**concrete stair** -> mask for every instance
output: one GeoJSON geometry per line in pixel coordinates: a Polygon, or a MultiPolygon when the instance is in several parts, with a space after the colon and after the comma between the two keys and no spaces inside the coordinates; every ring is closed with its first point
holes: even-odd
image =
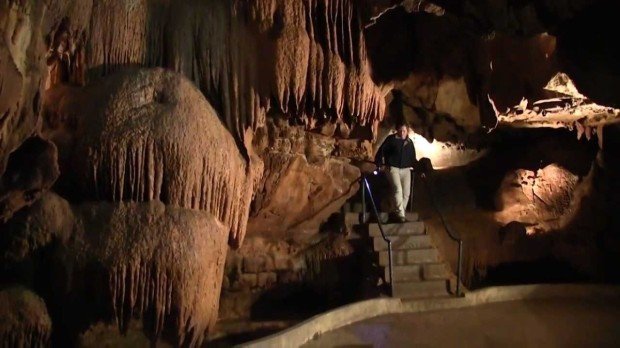
{"type": "MultiPolygon", "coordinates": [[[[435,263],[439,261],[439,253],[436,248],[432,247],[431,248],[419,249],[393,250],[392,249],[393,265],[404,265],[426,263],[435,263]]],[[[388,250],[378,252],[379,258],[379,265],[387,267],[389,263],[389,259],[388,250]]]]}
{"type": "MultiPolygon", "coordinates": [[[[424,223],[419,221],[414,222],[398,223],[386,224],[382,225],[383,231],[387,236],[391,236],[420,235],[425,233],[425,227],[424,223]]],[[[369,226],[369,236],[374,237],[381,236],[380,226],[376,223],[371,223],[369,226]]]]}
{"type": "MultiPolygon", "coordinates": [[[[382,225],[384,231],[392,246],[393,268],[393,296],[405,299],[418,299],[425,298],[446,297],[450,295],[450,289],[456,278],[447,264],[443,260],[430,235],[426,234],[426,228],[424,222],[419,220],[418,213],[407,213],[407,223],[390,223],[382,225]]],[[[390,283],[389,270],[388,244],[382,238],[379,226],[376,222],[370,222],[361,224],[368,233],[368,237],[372,242],[373,249],[379,265],[383,270],[384,279],[390,283]]],[[[345,216],[345,222],[350,225],[361,223],[361,214],[349,212],[345,216]]]]}
{"type": "Polygon", "coordinates": [[[407,298],[412,299],[439,297],[446,297],[448,294],[448,280],[430,280],[428,281],[405,281],[395,282],[393,285],[393,297],[407,298]]]}
{"type": "MultiPolygon", "coordinates": [[[[363,223],[368,223],[372,221],[376,221],[373,213],[368,212],[366,215],[366,220],[362,222],[362,214],[358,212],[346,212],[345,215],[345,223],[348,225],[353,225],[363,223]]],[[[419,215],[414,212],[407,212],[406,215],[407,220],[412,221],[419,221],[419,215]]],[[[385,213],[379,213],[379,217],[384,224],[388,222],[389,214],[385,213]]]]}
{"type": "MultiPolygon", "coordinates": [[[[421,235],[404,235],[400,236],[396,235],[390,236],[387,238],[391,241],[392,249],[395,250],[420,249],[432,247],[432,241],[430,240],[430,236],[423,234],[421,235]]],[[[387,242],[377,235],[377,238],[373,238],[373,245],[375,251],[387,250],[388,246],[387,242]]]]}
{"type": "MultiPolygon", "coordinates": [[[[418,264],[411,264],[394,266],[393,274],[395,282],[408,281],[443,280],[453,277],[452,273],[447,269],[445,263],[422,263],[418,264]]],[[[384,273],[385,279],[389,281],[389,271],[388,267],[384,267],[384,273]]]]}

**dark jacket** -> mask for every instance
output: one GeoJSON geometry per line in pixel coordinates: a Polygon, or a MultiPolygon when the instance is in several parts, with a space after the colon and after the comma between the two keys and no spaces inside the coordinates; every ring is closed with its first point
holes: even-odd
{"type": "Polygon", "coordinates": [[[380,147],[375,157],[375,163],[377,166],[386,165],[392,167],[403,168],[414,167],[416,164],[416,156],[413,141],[408,137],[404,140],[397,137],[397,134],[390,134],[384,141],[380,147]]]}

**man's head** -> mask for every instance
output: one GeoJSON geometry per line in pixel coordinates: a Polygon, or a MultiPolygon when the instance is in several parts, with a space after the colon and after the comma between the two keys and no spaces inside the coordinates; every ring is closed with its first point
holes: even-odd
{"type": "Polygon", "coordinates": [[[397,136],[398,137],[402,139],[406,139],[408,137],[409,129],[408,125],[404,122],[400,122],[396,124],[395,128],[397,136]]]}

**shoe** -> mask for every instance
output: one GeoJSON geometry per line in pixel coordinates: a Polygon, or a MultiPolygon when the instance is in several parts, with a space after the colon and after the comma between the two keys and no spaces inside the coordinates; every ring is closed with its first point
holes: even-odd
{"type": "Polygon", "coordinates": [[[400,216],[398,218],[397,216],[397,221],[400,223],[405,223],[409,221],[404,217],[400,216]]]}

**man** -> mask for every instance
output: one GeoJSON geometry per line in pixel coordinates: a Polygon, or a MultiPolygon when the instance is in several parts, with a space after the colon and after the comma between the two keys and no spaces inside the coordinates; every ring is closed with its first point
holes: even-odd
{"type": "Polygon", "coordinates": [[[397,220],[402,223],[406,222],[405,212],[405,208],[409,200],[412,177],[412,171],[416,161],[416,155],[413,141],[408,137],[409,129],[406,123],[402,122],[395,125],[396,133],[388,136],[381,145],[375,157],[375,164],[380,167],[386,174],[389,180],[397,210],[397,220]]]}

